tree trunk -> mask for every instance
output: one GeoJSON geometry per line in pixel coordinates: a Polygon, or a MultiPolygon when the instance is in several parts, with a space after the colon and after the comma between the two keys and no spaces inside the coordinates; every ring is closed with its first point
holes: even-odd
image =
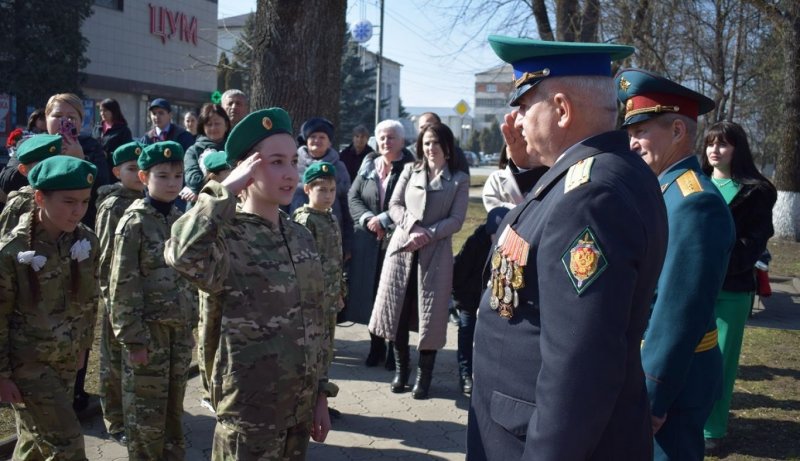
{"type": "Polygon", "coordinates": [[[273,106],[284,107],[291,116],[296,133],[305,119],[317,116],[326,118],[338,126],[341,60],[345,32],[346,0],[312,0],[300,2],[289,0],[258,0],[256,14],[253,57],[251,69],[251,109],[255,110],[273,106]]]}
{"type": "Polygon", "coordinates": [[[560,41],[572,42],[576,41],[579,35],[579,26],[580,18],[578,8],[578,2],[575,0],[556,0],[556,7],[557,39],[560,41]]]}
{"type": "Polygon", "coordinates": [[[533,15],[536,21],[538,33],[541,40],[555,41],[555,39],[544,0],[533,0],[531,4],[533,15]]]}
{"type": "Polygon", "coordinates": [[[792,10],[787,15],[786,28],[783,35],[783,48],[787,68],[784,74],[784,118],[782,152],[778,153],[776,163],[775,185],[778,190],[778,201],[773,211],[773,223],[777,237],[800,241],[800,92],[800,52],[797,46],[800,41],[800,7],[794,5],[788,7],[792,10]]]}
{"type": "Polygon", "coordinates": [[[600,13],[600,0],[587,0],[584,6],[580,32],[580,42],[598,42],[598,29],[600,13]]]}

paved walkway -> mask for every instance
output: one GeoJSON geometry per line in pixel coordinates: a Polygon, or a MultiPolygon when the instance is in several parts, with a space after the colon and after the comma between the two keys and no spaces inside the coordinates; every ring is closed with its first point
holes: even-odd
{"type": "MultiPolygon", "coordinates": [[[[337,328],[336,357],[332,366],[331,376],[341,389],[338,397],[329,401],[331,406],[344,413],[341,418],[333,421],[334,426],[325,444],[311,443],[308,459],[329,461],[348,460],[464,460],[468,399],[458,392],[458,378],[455,349],[457,330],[451,323],[448,328],[448,342],[446,348],[438,354],[431,391],[432,398],[426,401],[415,401],[410,394],[391,394],[389,387],[393,374],[382,367],[366,368],[363,363],[368,351],[369,339],[365,326],[357,325],[337,328]]],[[[215,421],[212,414],[200,406],[200,378],[195,377],[189,381],[185,403],[184,423],[187,445],[187,461],[209,460],[215,421]]],[[[107,439],[100,415],[83,423],[88,460],[127,460],[127,453],[124,447],[107,439]]],[[[416,359],[412,352],[412,367],[416,359]]]]}

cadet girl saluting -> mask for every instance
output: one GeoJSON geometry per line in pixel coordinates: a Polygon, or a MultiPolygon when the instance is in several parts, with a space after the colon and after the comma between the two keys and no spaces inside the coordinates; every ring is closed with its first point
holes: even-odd
{"type": "Polygon", "coordinates": [[[59,155],[40,162],[27,175],[34,191],[35,209],[22,216],[18,225],[0,241],[0,343],[6,345],[0,353],[0,401],[11,403],[16,413],[18,439],[13,456],[14,460],[41,459],[82,460],[86,458],[80,424],[72,407],[72,396],[76,370],[82,366],[85,351],[91,346],[98,294],[96,272],[99,257],[97,237],[80,222],[87,210],[97,169],[91,163],[71,157],[59,155]]]}
{"type": "Polygon", "coordinates": [[[188,368],[191,360],[192,339],[191,334],[191,309],[188,298],[188,286],[175,270],[167,266],[163,256],[163,249],[172,225],[181,214],[173,204],[183,186],[183,149],[177,142],[167,141],[148,145],[138,157],[139,178],[146,186],[145,198],[136,200],[126,211],[116,229],[109,288],[111,321],[116,337],[123,346],[122,397],[129,458],[133,460],[183,460],[185,447],[181,421],[188,368]]]}
{"type": "Polygon", "coordinates": [[[213,460],[264,459],[304,459],[310,436],[320,442],[324,440],[330,427],[326,398],[336,393],[336,387],[327,382],[327,367],[324,356],[328,332],[324,325],[323,280],[319,257],[311,233],[279,210],[279,206],[290,204],[298,179],[296,146],[291,135],[292,126],[288,114],[279,107],[252,112],[235,126],[226,144],[229,165],[238,165],[221,184],[212,180],[203,188],[194,207],[175,224],[165,251],[166,260],[192,282],[215,298],[221,317],[218,346],[212,373],[212,399],[217,416],[212,455],[213,460]],[[244,192],[244,199],[238,211],[236,197],[244,192]]]}

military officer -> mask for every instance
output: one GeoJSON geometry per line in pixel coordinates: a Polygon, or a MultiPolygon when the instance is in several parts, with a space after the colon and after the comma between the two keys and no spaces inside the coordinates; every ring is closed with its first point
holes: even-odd
{"type": "Polygon", "coordinates": [[[702,460],[704,453],[703,426],[721,389],[721,356],[717,344],[714,304],[723,282],[735,236],[734,226],[727,204],[703,172],[693,150],[698,116],[712,110],[715,104],[709,98],[653,73],[637,69],[620,71],[615,80],[619,99],[625,106],[624,126],[629,132],[631,149],[638,153],[658,176],[667,209],[669,225],[669,241],[666,258],[658,283],[658,292],[642,348],[642,357],[652,414],[656,459],[702,460]]]}
{"type": "Polygon", "coordinates": [[[468,423],[467,460],[529,460],[648,459],[652,454],[652,438],[640,354],[640,344],[666,247],[667,227],[665,208],[655,176],[629,148],[625,133],[614,130],[617,109],[610,62],[630,56],[634,48],[610,44],[567,43],[489,36],[490,44],[500,58],[513,65],[515,88],[510,105],[518,107],[513,127],[502,127],[509,148],[550,167],[524,201],[508,214],[498,230],[498,239],[490,257],[491,279],[480,304],[474,347],[474,384],[468,423]]]}

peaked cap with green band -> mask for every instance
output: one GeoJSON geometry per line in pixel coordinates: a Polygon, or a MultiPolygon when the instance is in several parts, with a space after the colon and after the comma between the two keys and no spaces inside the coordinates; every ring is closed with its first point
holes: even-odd
{"type": "Polygon", "coordinates": [[[139,156],[143,153],[144,147],[139,142],[133,141],[134,142],[127,143],[120,146],[115,149],[112,155],[112,166],[116,167],[124,163],[131,161],[138,161],[139,156]]]}
{"type": "Polygon", "coordinates": [[[594,43],[546,41],[494,35],[490,35],[488,39],[492,48],[500,59],[512,65],[514,73],[513,77],[515,89],[508,104],[515,106],[519,105],[518,101],[521,96],[546,78],[573,76],[602,76],[611,77],[611,62],[625,58],[635,51],[633,47],[625,45],[594,43]]]}
{"type": "Polygon", "coordinates": [[[28,164],[44,160],[45,159],[62,153],[62,139],[60,135],[41,134],[37,134],[23,141],[16,150],[15,154],[19,162],[23,164],[28,164]]]}
{"type": "Polygon", "coordinates": [[[93,187],[98,169],[90,162],[65,155],[57,155],[41,161],[28,173],[28,180],[33,189],[46,191],[87,189],[93,187]]]}
{"type": "Polygon", "coordinates": [[[227,161],[227,156],[226,152],[222,151],[217,151],[206,154],[203,158],[203,165],[208,173],[218,173],[222,171],[227,170],[232,168],[227,161]]]}
{"type": "Polygon", "coordinates": [[[179,143],[172,141],[162,141],[146,146],[138,157],[137,163],[140,170],[147,170],[160,163],[175,162],[183,162],[184,152],[182,147],[179,143]]]}
{"type": "Polygon", "coordinates": [[[674,113],[686,116],[696,121],[698,116],[712,111],[715,107],[715,102],[707,97],[653,72],[640,69],[623,69],[614,77],[619,101],[625,105],[625,115],[623,127],[642,122],[667,113],[674,113]]]}
{"type": "Polygon", "coordinates": [[[282,133],[292,135],[292,124],[290,116],[283,108],[274,107],[250,113],[244,118],[232,129],[225,146],[225,151],[227,155],[227,162],[231,165],[235,165],[240,160],[260,141],[273,135],[282,133]]]}
{"type": "Polygon", "coordinates": [[[328,177],[335,179],[336,169],[334,165],[328,162],[314,162],[306,168],[303,177],[303,183],[308,184],[316,179],[328,177]]]}

